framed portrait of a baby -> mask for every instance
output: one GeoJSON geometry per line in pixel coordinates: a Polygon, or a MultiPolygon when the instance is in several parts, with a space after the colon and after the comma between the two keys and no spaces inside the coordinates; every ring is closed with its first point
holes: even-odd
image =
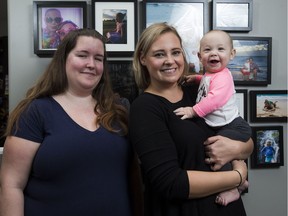
{"type": "Polygon", "coordinates": [[[109,57],[131,57],[133,54],[135,49],[137,38],[137,15],[137,6],[138,0],[126,0],[118,1],[92,0],[92,24],[93,28],[103,35],[106,39],[106,49],[109,57]]]}
{"type": "Polygon", "coordinates": [[[251,168],[273,168],[285,165],[284,164],[283,147],[283,126],[263,126],[259,127],[252,127],[252,136],[254,143],[254,150],[251,156],[251,168]]]}
{"type": "Polygon", "coordinates": [[[86,2],[62,1],[33,1],[34,29],[34,53],[40,57],[51,57],[54,53],[60,43],[63,39],[70,31],[75,30],[79,28],[83,28],[87,27],[87,6],[86,2]]]}

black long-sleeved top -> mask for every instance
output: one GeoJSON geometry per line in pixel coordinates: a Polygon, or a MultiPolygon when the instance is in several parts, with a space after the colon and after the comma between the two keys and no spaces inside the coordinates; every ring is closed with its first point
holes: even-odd
{"type": "Polygon", "coordinates": [[[220,216],[237,215],[241,216],[246,215],[241,199],[230,204],[226,207],[215,204],[215,195],[200,199],[188,199],[189,189],[189,184],[186,170],[202,170],[211,171],[209,167],[204,163],[205,155],[203,142],[214,133],[206,127],[202,119],[197,118],[186,120],[182,120],[172,112],[177,108],[194,105],[197,90],[193,88],[183,87],[184,94],[182,99],[176,103],[172,103],[162,97],[148,93],[143,93],[132,103],[130,111],[130,139],[135,148],[140,160],[142,169],[145,186],[145,216],[152,216],[220,216]]]}

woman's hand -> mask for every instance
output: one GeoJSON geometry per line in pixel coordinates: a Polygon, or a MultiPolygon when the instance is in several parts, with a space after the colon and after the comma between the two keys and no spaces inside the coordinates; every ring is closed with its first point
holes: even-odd
{"type": "Polygon", "coordinates": [[[253,151],[253,142],[250,138],[247,142],[243,142],[234,140],[218,135],[209,138],[204,142],[206,154],[207,156],[206,160],[205,160],[207,164],[210,164],[211,168],[211,169],[215,171],[220,169],[222,166],[231,161],[235,159],[247,159],[249,156],[253,151]]]}

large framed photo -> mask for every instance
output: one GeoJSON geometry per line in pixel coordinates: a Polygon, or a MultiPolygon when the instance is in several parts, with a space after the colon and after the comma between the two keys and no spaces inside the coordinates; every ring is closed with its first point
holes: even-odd
{"type": "Polygon", "coordinates": [[[130,103],[138,96],[139,91],[135,81],[134,76],[132,70],[132,61],[126,60],[122,61],[118,60],[109,60],[108,63],[109,73],[112,85],[113,91],[118,94],[122,97],[128,99],[130,103]]]}
{"type": "Polygon", "coordinates": [[[246,89],[236,89],[236,103],[238,108],[239,114],[241,117],[247,121],[247,94],[248,94],[246,89]]]}
{"type": "Polygon", "coordinates": [[[92,0],[92,23],[93,27],[100,33],[104,35],[107,39],[106,50],[107,48],[108,57],[131,57],[133,54],[135,49],[137,38],[137,7],[138,0],[124,0],[120,2],[118,1],[92,0]]]}
{"type": "Polygon", "coordinates": [[[236,55],[233,60],[230,61],[228,65],[233,77],[235,85],[250,86],[266,86],[271,83],[271,71],[272,37],[236,37],[232,37],[233,41],[233,45],[236,50],[236,55]]]}
{"type": "Polygon", "coordinates": [[[190,66],[190,73],[199,73],[203,74],[203,68],[198,58],[199,43],[201,38],[208,30],[209,25],[208,12],[208,0],[147,0],[143,2],[143,30],[149,26],[154,23],[162,22],[166,22],[171,25],[175,27],[181,36],[185,53],[190,66]]]}
{"type": "Polygon", "coordinates": [[[226,31],[235,32],[247,32],[252,30],[253,12],[253,0],[213,0],[213,29],[217,29],[226,31]]]}
{"type": "Polygon", "coordinates": [[[249,92],[251,111],[250,110],[251,115],[250,118],[251,122],[287,122],[287,103],[288,105],[287,98],[287,90],[266,90],[258,91],[254,90],[249,92]]]}
{"type": "Polygon", "coordinates": [[[33,1],[34,25],[34,53],[40,57],[51,57],[54,53],[63,38],[71,31],[79,28],[83,28],[87,27],[87,6],[86,2],[68,1],[33,1]]]}
{"type": "Polygon", "coordinates": [[[270,168],[282,166],[284,165],[283,146],[283,126],[264,126],[260,127],[252,127],[252,136],[254,143],[254,151],[251,157],[251,168],[270,168]]]}

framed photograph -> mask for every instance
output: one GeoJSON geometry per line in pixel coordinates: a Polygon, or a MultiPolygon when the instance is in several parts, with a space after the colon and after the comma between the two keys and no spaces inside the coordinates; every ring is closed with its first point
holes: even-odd
{"type": "Polygon", "coordinates": [[[272,41],[272,37],[237,37],[232,37],[233,41],[233,45],[236,50],[236,55],[233,60],[230,61],[227,67],[229,68],[232,74],[235,85],[250,86],[266,86],[271,83],[271,67],[272,41]]]}
{"type": "Polygon", "coordinates": [[[131,66],[132,66],[132,61],[126,60],[128,61],[122,61],[110,60],[109,62],[108,60],[109,73],[112,85],[113,91],[123,97],[129,100],[130,104],[137,97],[139,92],[134,77],[131,66]]]}
{"type": "Polygon", "coordinates": [[[270,168],[282,166],[284,165],[283,146],[283,126],[265,126],[261,127],[252,127],[252,133],[254,144],[254,150],[251,156],[251,168],[270,168]]]}
{"type": "Polygon", "coordinates": [[[287,103],[287,90],[264,90],[260,91],[251,91],[249,92],[250,102],[251,111],[250,112],[251,116],[250,117],[251,122],[287,122],[287,103]]]}
{"type": "Polygon", "coordinates": [[[248,94],[246,89],[236,89],[236,103],[238,107],[239,115],[244,119],[247,121],[247,94],[248,94]]]}
{"type": "Polygon", "coordinates": [[[182,39],[184,50],[186,54],[190,67],[190,73],[203,73],[203,68],[198,58],[197,53],[199,49],[199,42],[203,35],[207,32],[209,27],[208,10],[208,0],[147,0],[143,2],[143,30],[149,26],[154,23],[161,22],[166,22],[171,25],[175,27],[179,33],[182,39]]]}
{"type": "Polygon", "coordinates": [[[34,25],[34,53],[40,57],[52,57],[59,44],[66,34],[71,31],[79,28],[83,28],[87,27],[87,6],[86,2],[68,1],[33,1],[34,25]]]}
{"type": "Polygon", "coordinates": [[[252,30],[253,10],[253,0],[213,0],[213,29],[218,29],[231,32],[248,32],[252,30]]]}
{"type": "Polygon", "coordinates": [[[93,27],[100,33],[104,35],[107,39],[106,50],[107,48],[108,57],[131,57],[134,52],[137,40],[137,16],[138,18],[137,9],[138,0],[124,0],[120,2],[118,1],[92,0],[92,23],[93,27]]]}

